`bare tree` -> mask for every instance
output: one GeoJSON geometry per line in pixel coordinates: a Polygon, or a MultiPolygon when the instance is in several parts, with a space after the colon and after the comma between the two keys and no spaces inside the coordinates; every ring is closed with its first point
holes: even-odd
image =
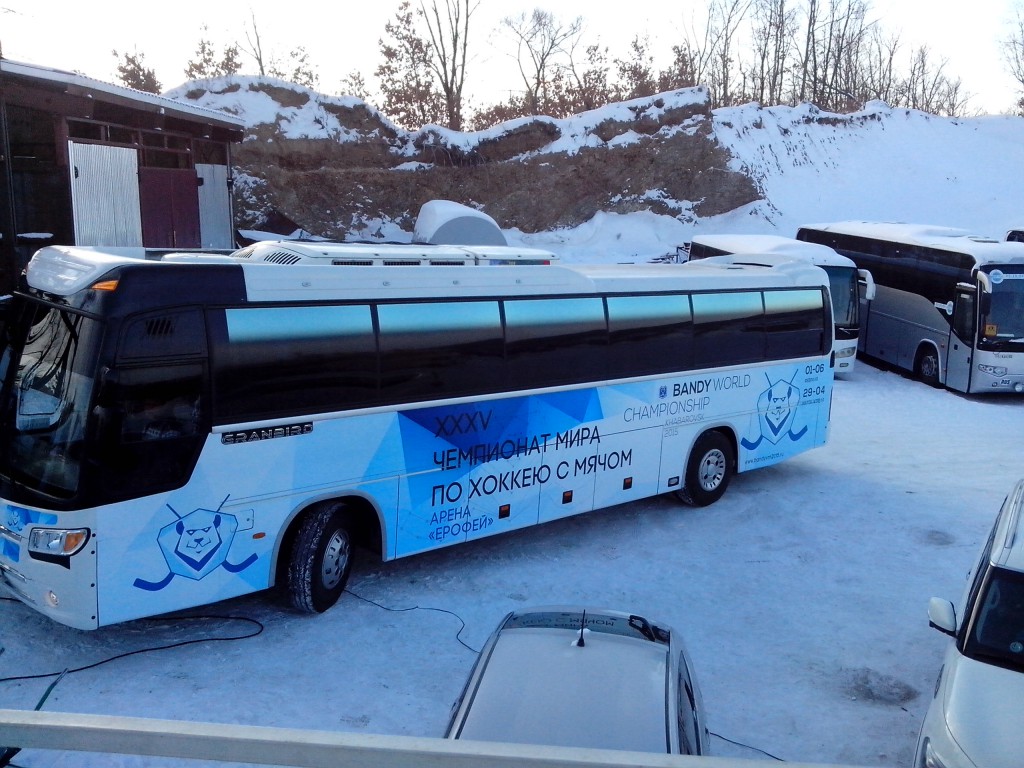
{"type": "Polygon", "coordinates": [[[385,36],[377,42],[383,59],[375,72],[383,99],[381,110],[399,124],[407,128],[417,128],[425,124],[441,122],[444,116],[444,101],[434,82],[430,44],[417,31],[414,16],[422,12],[412,10],[409,0],[403,0],[393,18],[385,26],[385,36]]]}
{"type": "Polygon", "coordinates": [[[709,0],[706,22],[701,33],[697,34],[696,25],[692,25],[688,35],[687,45],[696,83],[708,85],[712,106],[723,106],[733,103],[733,78],[737,65],[734,48],[737,33],[750,7],[751,0],[709,0]]]}
{"type": "Polygon", "coordinates": [[[646,36],[642,38],[637,36],[631,41],[629,49],[630,53],[629,58],[615,60],[617,79],[617,98],[625,100],[652,95],[657,91],[657,85],[653,59],[649,49],[649,40],[646,36]]]}
{"type": "Polygon", "coordinates": [[[551,95],[549,91],[557,72],[556,56],[566,53],[566,45],[572,46],[573,42],[579,38],[582,28],[582,18],[578,17],[570,23],[559,22],[552,13],[536,8],[528,16],[525,12],[516,17],[506,17],[502,22],[502,26],[509,31],[516,42],[516,62],[526,90],[526,107],[529,114],[538,114],[551,111],[551,95]]]}
{"type": "Polygon", "coordinates": [[[753,0],[753,62],[750,68],[750,97],[762,104],[782,104],[784,79],[796,25],[795,9],[785,0],[753,0]]]}
{"type": "Polygon", "coordinates": [[[922,46],[914,51],[909,72],[903,87],[904,99],[900,105],[930,113],[957,116],[962,113],[965,99],[961,92],[961,83],[959,79],[952,81],[945,75],[945,68],[948,62],[944,59],[937,64],[933,63],[930,51],[927,46],[922,46]]]}
{"type": "Polygon", "coordinates": [[[658,75],[658,91],[666,91],[696,86],[698,83],[694,58],[694,53],[686,41],[672,46],[672,53],[673,57],[668,68],[661,70],[658,75]]]}
{"type": "Polygon", "coordinates": [[[243,48],[244,52],[253,57],[256,63],[259,75],[262,76],[267,76],[267,61],[264,54],[262,43],[256,20],[254,11],[250,10],[250,25],[245,28],[245,35],[248,46],[247,48],[243,48]]]}
{"type": "Polygon", "coordinates": [[[276,77],[303,86],[314,89],[318,86],[319,78],[309,59],[309,55],[304,46],[298,46],[289,53],[288,61],[283,61],[273,58],[267,68],[267,74],[272,77],[276,77]]]}
{"type": "Polygon", "coordinates": [[[1024,17],[1019,12],[1009,35],[1000,42],[1004,61],[1011,75],[1017,83],[1020,95],[1017,103],[1018,113],[1024,116],[1024,17]]]}
{"type": "Polygon", "coordinates": [[[239,50],[237,45],[226,46],[218,60],[214,49],[207,36],[209,31],[205,24],[201,29],[201,36],[194,57],[187,65],[184,71],[185,77],[190,80],[204,79],[234,74],[238,72],[241,66],[239,59],[239,50]]]}
{"type": "Polygon", "coordinates": [[[896,57],[900,47],[899,36],[886,36],[876,27],[872,33],[864,55],[863,85],[865,100],[878,99],[894,106],[899,104],[901,97],[901,79],[897,72],[896,57]]]}
{"type": "Polygon", "coordinates": [[[467,60],[469,20],[481,0],[430,0],[429,8],[425,0],[420,0],[420,10],[428,28],[432,54],[430,65],[436,76],[444,97],[448,128],[458,131],[462,129],[462,102],[467,60]]]}
{"type": "Polygon", "coordinates": [[[137,51],[131,54],[126,52],[123,56],[113,49],[112,54],[118,61],[117,68],[118,78],[124,86],[138,90],[153,93],[160,93],[162,86],[156,77],[153,69],[145,67],[144,60],[144,54],[137,51]]]}
{"type": "Polygon", "coordinates": [[[594,109],[609,102],[611,98],[611,90],[608,78],[608,50],[598,44],[587,45],[581,61],[577,53],[578,41],[568,51],[569,63],[567,67],[556,75],[562,106],[561,115],[573,114],[594,109]]]}

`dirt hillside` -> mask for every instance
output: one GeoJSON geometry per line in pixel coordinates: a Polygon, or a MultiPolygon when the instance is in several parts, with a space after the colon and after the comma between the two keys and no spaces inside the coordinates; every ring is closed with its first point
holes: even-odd
{"type": "Polygon", "coordinates": [[[472,205],[491,215],[501,227],[533,232],[573,227],[588,221],[598,211],[625,213],[647,210],[688,220],[723,213],[759,198],[752,180],[728,168],[728,154],[712,139],[710,110],[704,89],[688,89],[615,105],[564,121],[541,117],[510,122],[485,132],[461,134],[429,126],[414,132],[402,131],[370,106],[356,99],[328,97],[278,81],[235,79],[196,82],[177,97],[237,114],[249,123],[247,139],[233,153],[236,174],[236,216],[238,228],[259,229],[282,215],[311,233],[335,239],[373,236],[374,222],[393,222],[409,232],[421,204],[432,199],[446,199],[472,205]],[[259,113],[247,106],[257,97],[262,101],[259,113]],[[275,105],[269,120],[266,100],[275,105]]]}

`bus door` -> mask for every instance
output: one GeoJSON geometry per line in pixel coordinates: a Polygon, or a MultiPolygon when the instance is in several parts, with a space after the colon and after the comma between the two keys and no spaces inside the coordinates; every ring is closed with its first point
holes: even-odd
{"type": "Polygon", "coordinates": [[[964,392],[969,391],[974,347],[977,325],[977,287],[961,282],[956,288],[953,311],[953,319],[947,352],[946,387],[964,392]]]}

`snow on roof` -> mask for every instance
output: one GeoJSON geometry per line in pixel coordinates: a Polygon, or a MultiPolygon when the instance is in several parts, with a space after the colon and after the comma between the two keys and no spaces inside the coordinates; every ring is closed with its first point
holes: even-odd
{"type": "Polygon", "coordinates": [[[892,222],[841,221],[824,224],[806,225],[810,228],[836,233],[854,235],[968,254],[982,262],[1005,263],[1024,263],[1024,243],[1003,241],[989,236],[974,234],[969,230],[952,227],[892,222]]]}
{"type": "Polygon", "coordinates": [[[10,75],[35,80],[76,86],[92,93],[119,97],[155,107],[164,114],[173,113],[190,120],[216,124],[233,129],[242,129],[246,125],[242,119],[217,110],[194,106],[168,97],[105,82],[79,73],[4,59],[0,59],[0,75],[10,75]]]}
{"type": "Polygon", "coordinates": [[[768,255],[801,259],[818,265],[841,266],[853,266],[853,262],[827,246],[815,243],[810,243],[776,235],[736,234],[726,235],[694,235],[692,242],[702,244],[728,253],[742,255],[768,255]]]}

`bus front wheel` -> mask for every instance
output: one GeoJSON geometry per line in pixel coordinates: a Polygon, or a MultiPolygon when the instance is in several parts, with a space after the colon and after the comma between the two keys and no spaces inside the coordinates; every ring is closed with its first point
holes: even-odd
{"type": "Polygon", "coordinates": [[[933,347],[925,346],[918,351],[915,366],[915,375],[922,382],[933,387],[940,387],[939,374],[939,361],[937,352],[933,347]]]}
{"type": "Polygon", "coordinates": [[[330,504],[317,507],[307,513],[302,520],[292,543],[287,572],[287,591],[290,602],[296,609],[310,613],[321,613],[333,606],[341,596],[349,576],[352,560],[352,536],[344,506],[340,504],[330,504]]]}
{"type": "Polygon", "coordinates": [[[688,458],[683,488],[678,495],[685,503],[697,506],[707,506],[718,500],[724,494],[733,474],[735,461],[733,447],[729,440],[719,432],[709,431],[701,435],[694,445],[688,458]]]}

